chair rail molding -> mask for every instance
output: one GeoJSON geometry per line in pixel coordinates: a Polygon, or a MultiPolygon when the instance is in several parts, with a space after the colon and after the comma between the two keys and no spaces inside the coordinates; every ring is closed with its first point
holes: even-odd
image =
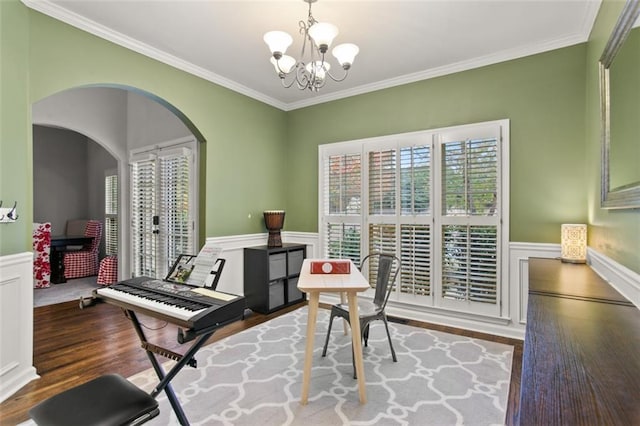
{"type": "Polygon", "coordinates": [[[24,252],[0,257],[0,402],[5,400],[29,382],[39,377],[33,364],[33,252],[24,252]]]}
{"type": "MultiPolygon", "coordinates": [[[[206,242],[218,245],[223,249],[220,257],[226,259],[225,267],[217,288],[222,291],[228,292],[233,294],[244,295],[244,247],[262,246],[267,244],[268,237],[268,233],[257,233],[231,236],[215,237],[207,237],[206,242]]],[[[283,243],[290,243],[305,244],[307,247],[307,257],[317,257],[317,254],[319,241],[317,233],[295,232],[282,232],[281,234],[283,243]]]]}

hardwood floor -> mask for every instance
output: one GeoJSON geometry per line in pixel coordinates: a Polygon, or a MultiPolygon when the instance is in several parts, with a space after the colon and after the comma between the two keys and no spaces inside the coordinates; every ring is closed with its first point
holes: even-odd
{"type": "MultiPolygon", "coordinates": [[[[149,361],[129,321],[118,307],[102,303],[80,310],[76,301],[34,308],[34,363],[40,378],[29,383],[18,392],[0,404],[0,425],[15,425],[29,419],[28,410],[34,405],[51,396],[104,374],[117,372],[126,378],[150,367],[149,361]]],[[[522,359],[522,341],[414,321],[407,321],[409,325],[433,329],[508,344],[515,346],[507,413],[507,425],[515,424],[519,400],[522,359]]],[[[176,341],[176,328],[149,317],[139,316],[143,324],[149,341],[178,352],[184,349],[176,341]]],[[[218,330],[208,342],[212,342],[256,325],[304,305],[301,303],[269,315],[254,314],[218,330]]]]}

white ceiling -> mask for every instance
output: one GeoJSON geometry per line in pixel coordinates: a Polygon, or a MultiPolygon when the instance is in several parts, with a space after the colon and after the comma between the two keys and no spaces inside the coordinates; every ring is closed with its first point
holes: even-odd
{"type": "Polygon", "coordinates": [[[309,5],[302,0],[198,0],[21,0],[29,7],[113,42],[284,110],[289,110],[358,94],[538,53],[587,41],[602,0],[415,0],[411,1],[321,0],[313,4],[313,15],[317,20],[334,23],[341,32],[333,43],[352,42],[361,48],[347,79],[340,83],[329,81],[319,93],[283,88],[269,60],[270,53],[262,38],[265,32],[278,29],[291,33],[295,42],[286,53],[298,58],[301,47],[297,21],[306,20],[309,5]]]}

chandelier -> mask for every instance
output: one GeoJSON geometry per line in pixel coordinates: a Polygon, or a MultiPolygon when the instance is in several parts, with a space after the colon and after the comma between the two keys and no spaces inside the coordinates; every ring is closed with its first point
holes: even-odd
{"type": "Polygon", "coordinates": [[[303,43],[299,60],[285,54],[286,50],[292,43],[293,39],[288,33],[281,31],[271,31],[264,34],[264,39],[272,53],[271,61],[284,87],[289,88],[295,83],[300,90],[308,89],[312,91],[317,91],[325,85],[328,77],[337,82],[344,80],[347,76],[355,57],[360,49],[354,44],[346,43],[335,46],[331,53],[337,59],[343,71],[342,76],[336,77],[329,72],[331,68],[330,63],[325,60],[325,55],[334,39],[338,34],[338,28],[330,23],[319,22],[312,16],[311,5],[318,0],[302,0],[309,3],[309,8],[307,21],[299,20],[299,32],[303,37],[303,43]]]}

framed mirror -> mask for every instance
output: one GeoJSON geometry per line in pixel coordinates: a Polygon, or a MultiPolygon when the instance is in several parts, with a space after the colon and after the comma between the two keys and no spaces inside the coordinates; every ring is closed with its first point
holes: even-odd
{"type": "Polygon", "coordinates": [[[633,28],[640,14],[640,0],[627,0],[625,5],[601,56],[599,64],[600,76],[601,136],[602,151],[601,156],[601,207],[609,209],[640,208],[640,27],[633,28]]]}

